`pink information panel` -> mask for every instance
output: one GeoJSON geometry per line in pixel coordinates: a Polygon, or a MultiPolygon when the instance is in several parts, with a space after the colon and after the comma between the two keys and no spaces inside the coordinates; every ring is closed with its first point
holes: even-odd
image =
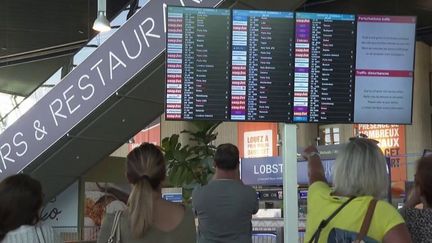
{"type": "Polygon", "coordinates": [[[413,84],[413,79],[415,39],[416,18],[411,16],[380,16],[358,15],[357,20],[356,70],[355,89],[354,116],[356,123],[394,123],[407,124],[411,123],[413,84]]]}

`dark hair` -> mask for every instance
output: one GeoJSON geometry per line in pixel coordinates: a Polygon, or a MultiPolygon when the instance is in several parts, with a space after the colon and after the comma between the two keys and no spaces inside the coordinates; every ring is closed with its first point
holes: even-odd
{"type": "Polygon", "coordinates": [[[432,157],[430,156],[428,157],[424,157],[419,160],[417,165],[417,169],[415,177],[415,184],[419,187],[420,191],[421,194],[426,201],[429,206],[432,206],[432,157]]]}
{"type": "Polygon", "coordinates": [[[8,232],[16,229],[22,225],[34,225],[40,220],[39,215],[43,200],[42,188],[40,182],[25,174],[17,174],[4,179],[0,184],[0,241],[3,240],[8,232]]]}
{"type": "Polygon", "coordinates": [[[142,237],[149,228],[153,220],[153,191],[157,190],[166,176],[166,170],[164,157],[160,149],[155,145],[148,143],[144,143],[127,154],[127,164],[126,173],[128,181],[133,185],[132,191],[129,197],[128,204],[128,209],[131,229],[134,237],[137,238],[142,237]]]}
{"type": "Polygon", "coordinates": [[[236,169],[239,164],[239,151],[238,149],[235,145],[227,143],[225,144],[218,145],[215,155],[214,159],[216,167],[220,169],[227,170],[232,170],[236,169]]]}

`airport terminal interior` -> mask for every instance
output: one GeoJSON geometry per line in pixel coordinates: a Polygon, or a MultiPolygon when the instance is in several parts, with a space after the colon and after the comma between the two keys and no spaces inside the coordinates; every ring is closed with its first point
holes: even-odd
{"type": "Polygon", "coordinates": [[[45,197],[40,215],[42,224],[50,226],[62,242],[97,242],[104,214],[126,209],[131,188],[125,176],[127,154],[145,141],[158,145],[164,153],[167,166],[167,177],[162,189],[162,197],[169,201],[191,205],[193,187],[207,184],[214,174],[213,158],[216,147],[224,143],[236,144],[240,153],[240,176],[243,183],[256,189],[260,209],[252,218],[252,242],[305,242],[308,190],[308,163],[301,155],[304,148],[314,144],[319,150],[327,180],[332,183],[333,167],[337,154],[351,138],[366,137],[377,141],[386,158],[389,186],[385,199],[396,208],[403,208],[409,191],[413,188],[417,160],[432,153],[432,1],[427,0],[97,0],[0,0],[0,181],[17,173],[27,174],[41,182],[45,197]]]}

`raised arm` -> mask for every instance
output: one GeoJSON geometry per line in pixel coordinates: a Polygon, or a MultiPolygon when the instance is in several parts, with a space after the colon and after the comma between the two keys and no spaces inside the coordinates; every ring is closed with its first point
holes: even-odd
{"type": "Polygon", "coordinates": [[[305,148],[302,154],[302,155],[308,162],[308,169],[309,183],[311,186],[314,182],[321,181],[327,183],[323,166],[318,151],[315,146],[310,146],[305,148]]]}

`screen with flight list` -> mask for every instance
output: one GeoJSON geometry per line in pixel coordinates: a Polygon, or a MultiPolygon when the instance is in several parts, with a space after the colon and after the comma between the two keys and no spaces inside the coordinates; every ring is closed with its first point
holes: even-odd
{"type": "Polygon", "coordinates": [[[294,14],[290,12],[264,11],[238,10],[233,10],[232,43],[231,120],[242,121],[291,121],[292,103],[293,66],[294,28],[294,14]]]}
{"type": "Polygon", "coordinates": [[[167,29],[166,68],[166,118],[170,120],[227,120],[229,115],[230,63],[231,19],[231,10],[222,9],[168,7],[167,29]]]}
{"type": "Polygon", "coordinates": [[[355,15],[337,14],[303,13],[296,13],[295,65],[294,82],[294,103],[293,120],[296,122],[327,122],[350,123],[353,121],[355,56],[355,43],[356,39],[355,20],[355,15]]]}
{"type": "Polygon", "coordinates": [[[166,39],[166,76],[165,119],[172,120],[264,121],[269,122],[302,123],[361,123],[410,124],[412,120],[412,107],[416,16],[378,16],[366,15],[292,12],[198,8],[168,7],[166,39]]]}

